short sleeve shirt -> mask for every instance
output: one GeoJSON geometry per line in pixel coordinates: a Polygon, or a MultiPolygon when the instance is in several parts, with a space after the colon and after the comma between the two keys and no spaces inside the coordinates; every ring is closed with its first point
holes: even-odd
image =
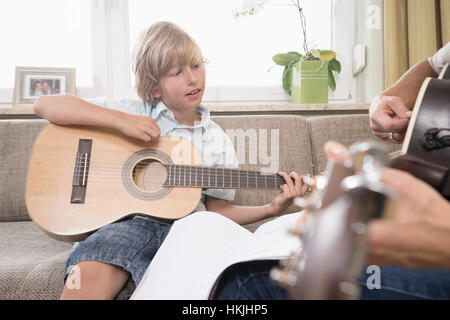
{"type": "Polygon", "coordinates": [[[432,57],[431,56],[428,60],[431,66],[437,75],[439,75],[447,63],[450,63],[450,42],[449,42],[442,48],[432,57]]]}
{"type": "MultiPolygon", "coordinates": [[[[239,164],[233,144],[222,128],[210,119],[210,113],[208,109],[202,105],[195,108],[195,112],[201,116],[201,121],[193,126],[180,125],[175,118],[172,111],[167,108],[162,101],[153,106],[140,100],[125,98],[115,100],[111,100],[104,98],[87,99],[87,101],[100,106],[131,114],[143,116],[149,116],[154,119],[160,128],[161,132],[161,136],[179,136],[191,141],[199,152],[202,158],[202,165],[207,167],[238,168],[239,164]]],[[[202,192],[201,205],[194,211],[204,210],[205,196],[207,195],[212,197],[230,201],[234,200],[235,190],[231,189],[207,189],[202,192]]]]}

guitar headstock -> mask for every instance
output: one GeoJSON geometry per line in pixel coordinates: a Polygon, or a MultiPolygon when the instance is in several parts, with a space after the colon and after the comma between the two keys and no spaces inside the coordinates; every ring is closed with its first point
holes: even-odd
{"type": "Polygon", "coordinates": [[[355,284],[356,278],[360,275],[365,257],[366,226],[371,219],[379,216],[383,210],[386,197],[393,195],[380,181],[381,169],[387,164],[387,153],[372,143],[360,143],[352,146],[350,150],[353,156],[352,160],[345,163],[329,162],[324,180],[316,186],[317,191],[308,199],[307,212],[298,228],[293,233],[300,238],[301,248],[292,254],[290,258],[282,262],[283,267],[273,269],[270,276],[282,286],[286,288],[290,297],[294,299],[340,299],[357,298],[359,294],[359,286],[355,284]]]}

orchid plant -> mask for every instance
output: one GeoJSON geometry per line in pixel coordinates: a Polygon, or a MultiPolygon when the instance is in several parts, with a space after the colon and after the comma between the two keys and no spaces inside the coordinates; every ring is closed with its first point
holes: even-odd
{"type": "Polygon", "coordinates": [[[243,0],[243,7],[239,10],[234,10],[234,16],[237,18],[256,14],[267,5],[277,5],[292,6],[298,11],[300,22],[303,41],[302,45],[303,49],[303,54],[295,51],[284,53],[275,54],[272,58],[275,64],[285,67],[282,76],[282,82],[283,88],[290,96],[291,92],[291,71],[294,64],[300,61],[310,61],[321,60],[322,64],[328,61],[328,85],[333,92],[336,88],[336,83],[334,75],[334,72],[341,73],[341,64],[336,58],[336,52],[329,50],[312,49],[308,46],[307,35],[307,28],[306,19],[304,15],[304,11],[300,3],[300,0],[278,1],[277,2],[268,0],[243,0]]]}

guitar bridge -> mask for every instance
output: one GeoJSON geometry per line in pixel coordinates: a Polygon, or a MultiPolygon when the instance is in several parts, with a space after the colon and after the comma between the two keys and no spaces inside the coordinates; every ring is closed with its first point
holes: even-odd
{"type": "Polygon", "coordinates": [[[85,202],[86,187],[87,185],[89,169],[90,158],[92,145],[92,140],[84,139],[79,139],[78,151],[75,160],[74,172],[72,186],[71,203],[77,204],[81,204],[85,202]]]}

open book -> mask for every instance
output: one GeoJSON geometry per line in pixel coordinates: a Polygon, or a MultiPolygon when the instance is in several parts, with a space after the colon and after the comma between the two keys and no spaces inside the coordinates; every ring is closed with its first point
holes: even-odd
{"type": "Polygon", "coordinates": [[[254,260],[285,259],[295,250],[299,250],[301,245],[298,237],[293,236],[288,233],[288,228],[294,226],[296,221],[304,213],[300,212],[286,215],[270,221],[262,225],[253,233],[220,214],[202,210],[175,222],[162,245],[152,261],[132,296],[131,299],[181,299],[200,300],[207,299],[219,275],[229,266],[239,262],[254,260]]]}

